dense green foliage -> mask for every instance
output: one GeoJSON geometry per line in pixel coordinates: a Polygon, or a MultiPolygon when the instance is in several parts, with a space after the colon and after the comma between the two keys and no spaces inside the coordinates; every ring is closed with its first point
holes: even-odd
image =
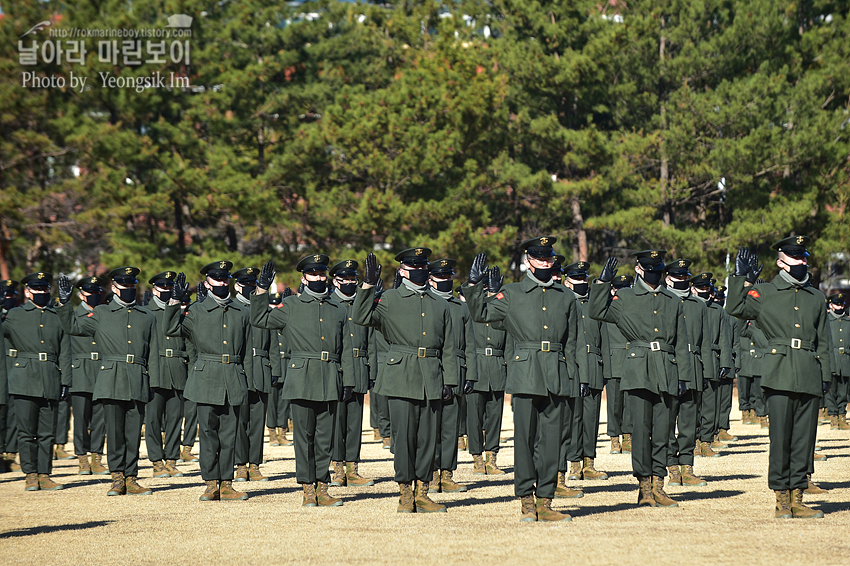
{"type": "MultiPolygon", "coordinates": [[[[82,274],[124,264],[138,265],[146,273],[178,268],[194,273],[206,262],[227,256],[240,266],[276,259],[284,282],[295,283],[294,263],[312,250],[357,260],[373,249],[388,268],[396,251],[414,245],[432,246],[437,257],[458,257],[463,273],[475,252],[486,251],[493,263],[518,276],[518,242],[539,234],[557,235],[559,253],[600,266],[610,254],[625,259],[631,251],[652,246],[695,260],[695,268],[726,275],[727,255],[748,244],[769,258],[769,244],[790,233],[813,235],[813,267],[821,280],[832,281],[840,274],[850,232],[847,207],[850,196],[850,5],[830,0],[577,0],[571,1],[513,0],[389,3],[148,0],[53,1],[19,0],[4,3],[0,30],[0,268],[14,278],[36,269],[82,274]],[[99,62],[96,39],[88,38],[86,64],[19,64],[18,38],[38,22],[53,19],[52,28],[163,29],[168,14],[192,15],[191,60],[134,66],[99,62]],[[102,88],[98,72],[141,77],[156,71],[188,77],[191,88],[102,88]],[[86,89],[29,88],[22,84],[22,72],[35,70],[41,76],[87,76],[86,89]]],[[[47,40],[47,29],[19,40],[47,40]]]]}

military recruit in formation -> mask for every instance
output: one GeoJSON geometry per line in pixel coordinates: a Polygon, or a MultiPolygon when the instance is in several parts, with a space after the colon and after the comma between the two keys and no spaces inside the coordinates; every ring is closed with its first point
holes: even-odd
{"type": "Polygon", "coordinates": [[[79,475],[112,475],[107,496],[153,494],[138,481],[141,437],[156,478],[182,477],[178,462],[198,461],[205,484],[200,501],[248,499],[233,482],[268,481],[260,469],[266,427],[270,446],[291,445],[284,433],[293,434],[296,480],[303,488],[302,507],[340,507],[344,502],[328,488],[371,487],[375,481],[358,473],[367,395],[376,439],[391,449],[400,513],[447,512],[430,494],[466,492],[470,487],[455,481],[459,449],[469,449],[474,476],[505,475],[497,463],[506,393],[510,395],[514,426],[514,492],[519,501],[520,521],[571,521],[569,514],[552,507],[555,499],[584,497],[575,481],[608,479],[595,463],[603,393],[607,396],[607,430],[612,454],[630,454],[639,507],[678,507],[664,486],[701,487],[709,483],[694,472],[695,457],[716,457],[737,438],[728,433],[735,377],[743,423],[769,428],[768,487],[775,492],[775,518],[818,518],[824,514],[803,504],[804,495],[825,491],[813,481],[816,429],[822,418],[836,430],[846,430],[850,350],[842,331],[850,329],[845,292],[825,296],[809,282],[807,236],[790,236],[774,244],[779,275],[771,282],[761,281],[759,258],[747,248],[738,250],[727,290],[712,273],[696,270],[688,258],[665,260],[666,250],[650,249],[633,253],[635,276],[617,275],[617,258],[608,258],[599,276],[591,277],[587,261],[569,264],[555,251],[556,238],[544,236],[522,242],[524,277],[506,286],[499,267],[488,267],[485,254],[475,256],[466,280],[455,290],[456,260],[432,258],[432,250],[423,246],[400,251],[393,287],[384,291],[375,254],[365,257],[361,285],[355,258],[333,262],[321,252],[306,256],[295,265],[301,275],[299,292],[269,293],[275,277],[275,264],[237,269],[227,259],[204,265],[193,303],[185,274],[166,270],[147,279],[153,290],[137,298],[138,268],[127,266],[71,283],[65,276],[58,278],[58,300],[51,299],[52,274],[41,271],[1,283],[0,340],[6,363],[0,365],[0,437],[3,471],[24,473],[26,491],[63,489],[50,477],[54,458],[79,458],[79,475]],[[73,455],[64,452],[73,413],[73,455]],[[199,459],[190,453],[197,435],[200,440],[199,459]],[[80,306],[69,305],[75,286],[80,306]]]}

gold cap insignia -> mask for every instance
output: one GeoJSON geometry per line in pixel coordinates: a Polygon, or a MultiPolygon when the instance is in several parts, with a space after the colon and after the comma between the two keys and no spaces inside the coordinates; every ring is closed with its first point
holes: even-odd
{"type": "Polygon", "coordinates": [[[254,269],[252,268],[248,268],[246,271],[247,274],[250,275],[254,272],[254,269]]]}
{"type": "Polygon", "coordinates": [[[226,261],[221,261],[220,264],[220,268],[225,270],[227,263],[226,261]]]}
{"type": "Polygon", "coordinates": [[[441,263],[441,267],[443,267],[447,266],[447,262],[448,263],[446,260],[442,260],[441,263]]]}
{"type": "Polygon", "coordinates": [[[424,252],[425,251],[421,248],[417,248],[415,251],[415,255],[422,255],[424,252]]]}
{"type": "Polygon", "coordinates": [[[549,238],[547,237],[542,237],[544,238],[540,238],[539,243],[540,241],[540,245],[544,246],[548,244],[549,238]]]}
{"type": "Polygon", "coordinates": [[[128,268],[125,268],[125,272],[127,275],[131,275],[133,271],[134,270],[130,267],[126,267],[128,268]]]}
{"type": "Polygon", "coordinates": [[[353,262],[351,260],[347,260],[345,266],[347,267],[351,267],[353,262]]]}
{"type": "Polygon", "coordinates": [[[684,269],[686,262],[684,260],[680,260],[679,263],[679,267],[683,267],[684,269]]]}
{"type": "Polygon", "coordinates": [[[805,240],[803,236],[798,236],[796,240],[798,245],[799,244],[802,245],[804,241],[805,240]]]}
{"type": "Polygon", "coordinates": [[[11,286],[12,284],[12,280],[7,280],[5,284],[8,286],[11,286]]]}
{"type": "Polygon", "coordinates": [[[653,258],[654,258],[658,257],[658,253],[657,251],[653,251],[650,253],[650,257],[653,258]]]}
{"type": "Polygon", "coordinates": [[[39,272],[38,275],[38,279],[43,279],[45,278],[45,274],[41,272],[39,272]]]}
{"type": "Polygon", "coordinates": [[[320,255],[315,255],[314,257],[314,261],[318,263],[320,262],[320,255]]]}

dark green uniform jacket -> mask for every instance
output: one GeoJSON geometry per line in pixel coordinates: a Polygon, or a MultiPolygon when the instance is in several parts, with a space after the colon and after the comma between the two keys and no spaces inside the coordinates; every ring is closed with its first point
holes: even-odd
{"type": "Polygon", "coordinates": [[[708,309],[708,333],[704,338],[705,351],[703,355],[703,362],[706,368],[706,374],[712,382],[719,380],[719,372],[721,367],[733,368],[733,363],[731,345],[731,326],[725,318],[722,307],[712,302],[705,302],[708,309]]]}
{"type": "Polygon", "coordinates": [[[151,382],[158,383],[160,376],[159,361],[160,335],[155,316],[149,310],[136,304],[125,307],[114,300],[108,304],[95,307],[92,312],[78,316],[70,303],[57,307],[61,323],[67,333],[76,336],[91,336],[98,346],[101,360],[94,387],[93,400],[109,399],[147,403],[149,398],[149,387],[151,382]]]}
{"type": "Polygon", "coordinates": [[[51,305],[41,309],[31,302],[27,302],[22,307],[10,309],[2,327],[8,353],[15,354],[9,362],[8,394],[59,400],[61,385],[72,385],[71,360],[71,347],[70,338],[63,330],[56,312],[51,305]]]}
{"type": "Polygon", "coordinates": [[[608,352],[610,363],[603,365],[605,379],[622,378],[626,355],[626,350],[627,340],[616,324],[606,323],[606,331],[603,335],[603,350],[608,352]]]}
{"type": "Polygon", "coordinates": [[[826,300],[823,294],[808,283],[803,286],[797,286],[785,280],[780,273],[772,282],[760,284],[748,289],[744,287],[745,277],[730,277],[726,308],[731,315],[739,318],[756,320],[763,331],[768,343],[763,362],[761,384],[763,388],[809,394],[820,397],[822,393],[822,382],[831,382],[831,344],[827,320],[826,300]]]}
{"type": "Polygon", "coordinates": [[[181,391],[185,389],[192,357],[189,349],[193,349],[188,341],[180,336],[173,337],[164,335],[162,321],[165,310],[158,305],[153,298],[146,308],[155,315],[157,322],[157,330],[160,334],[159,341],[161,349],[158,353],[160,357],[160,376],[158,382],[151,382],[151,387],[177,390],[181,391]]]}
{"type": "Polygon", "coordinates": [[[527,276],[523,281],[505,286],[490,300],[485,299],[483,286],[479,284],[465,289],[465,295],[473,321],[491,323],[503,321],[506,332],[513,341],[513,354],[507,361],[507,375],[506,392],[510,394],[569,396],[574,388],[572,382],[579,382],[579,373],[576,358],[580,334],[578,301],[570,290],[560,285],[542,287],[527,276]]]}
{"type": "Polygon", "coordinates": [[[833,349],[832,372],[840,375],[844,377],[850,376],[850,317],[845,315],[839,316],[831,312],[828,315],[828,321],[830,330],[833,349]],[[847,334],[843,333],[847,329],[847,334]]]}
{"type": "Polygon", "coordinates": [[[351,349],[345,350],[343,354],[352,358],[352,364],[353,374],[352,379],[345,381],[353,381],[355,387],[354,392],[364,394],[368,391],[369,379],[375,380],[374,367],[370,361],[376,359],[372,356],[371,347],[373,340],[374,329],[362,326],[353,322],[353,306],[356,295],[349,300],[335,291],[330,299],[345,309],[345,318],[344,331],[351,343],[351,349]]]}
{"type": "MultiPolygon", "coordinates": [[[[454,339],[454,347],[457,357],[458,382],[461,387],[468,381],[476,382],[478,378],[477,361],[475,351],[475,339],[473,325],[468,306],[453,295],[447,302],[451,313],[454,339]]],[[[437,298],[442,299],[438,294],[434,293],[437,298]]]]}
{"type": "MultiPolygon", "coordinates": [[[[276,359],[279,365],[280,357],[280,344],[276,331],[256,327],[252,328],[252,346],[248,353],[252,360],[253,379],[248,381],[247,386],[250,391],[257,391],[267,394],[271,392],[271,378],[274,366],[271,359],[276,359]]],[[[250,301],[241,296],[237,296],[237,301],[250,311],[250,301]]],[[[268,299],[269,293],[263,294],[268,299]]]]}
{"type": "Polygon", "coordinates": [[[741,321],[742,325],[741,334],[741,357],[742,361],[740,375],[758,377],[762,376],[762,365],[764,355],[768,344],[763,332],[758,326],[755,321],[741,321]]]}
{"type": "MultiPolygon", "coordinates": [[[[101,362],[101,355],[96,342],[89,336],[71,336],[72,365],[72,393],[93,393],[97,375],[100,370],[101,362]]],[[[85,316],[94,310],[82,302],[73,312],[76,317],[85,316]]]]}
{"type": "Polygon", "coordinates": [[[420,400],[441,400],[443,385],[455,387],[459,384],[458,365],[453,336],[453,324],[448,302],[428,292],[421,294],[402,286],[384,291],[379,299],[374,298],[374,287],[359,290],[353,308],[353,321],[358,324],[373,327],[384,336],[390,348],[378,374],[375,392],[383,396],[420,400]]]}
{"type": "Polygon", "coordinates": [[[0,406],[6,405],[8,402],[8,383],[6,367],[6,359],[8,352],[4,336],[3,325],[3,320],[0,316],[0,359],[0,385],[0,406]]]}
{"type": "Polygon", "coordinates": [[[478,392],[499,391],[504,391],[506,386],[507,370],[505,349],[506,345],[506,333],[501,323],[474,323],[474,334],[476,345],[477,380],[474,385],[474,390],[478,392]]]}
{"type": "Polygon", "coordinates": [[[315,299],[305,291],[299,296],[287,297],[278,308],[270,308],[266,294],[260,295],[254,294],[251,298],[251,323],[256,327],[268,329],[281,329],[288,349],[286,375],[282,393],[284,399],[297,399],[313,401],[340,401],[342,386],[354,386],[352,356],[342,356],[344,351],[351,352],[351,339],[344,331],[347,316],[345,307],[325,297],[321,300],[315,299]]]}
{"type": "Polygon", "coordinates": [[[633,288],[619,289],[613,298],[610,294],[611,283],[595,283],[590,286],[589,313],[592,318],[617,324],[628,342],[621,386],[622,390],[644,389],[659,394],[677,395],[679,374],[690,377],[694,372],[688,348],[689,340],[682,301],[661,285],[653,291],[642,279],[638,279],[633,288]]]}
{"type": "Polygon", "coordinates": [[[710,329],[708,309],[705,302],[690,292],[686,298],[682,299],[685,320],[689,338],[689,349],[691,356],[691,362],[694,370],[692,375],[686,376],[680,373],[679,379],[688,382],[688,389],[703,391],[703,379],[710,379],[710,365],[703,364],[703,357],[711,353],[710,347],[706,347],[705,337],[710,333],[710,329]]]}
{"type": "Polygon", "coordinates": [[[196,403],[222,406],[227,402],[230,406],[241,405],[247,400],[247,382],[253,379],[253,368],[250,362],[253,335],[248,308],[229,299],[225,304],[220,304],[210,295],[204,302],[193,303],[184,314],[180,305],[168,305],[163,313],[162,328],[166,336],[187,338],[196,350],[196,359],[189,374],[184,392],[185,398],[196,403]]]}
{"type": "MultiPolygon", "coordinates": [[[[603,351],[603,334],[607,331],[606,324],[591,318],[587,312],[588,298],[579,296],[573,293],[577,297],[582,334],[579,339],[577,350],[577,360],[581,383],[587,383],[591,389],[600,390],[604,388],[604,366],[610,363],[610,356],[609,351],[603,351]]],[[[571,392],[570,396],[579,397],[578,382],[574,382],[575,389],[571,392]]]]}

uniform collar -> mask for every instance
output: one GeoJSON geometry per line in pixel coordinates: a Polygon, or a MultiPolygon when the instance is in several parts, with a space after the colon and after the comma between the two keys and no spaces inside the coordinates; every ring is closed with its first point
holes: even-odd
{"type": "MultiPolygon", "coordinates": [[[[32,301],[29,301],[22,306],[26,310],[33,310],[38,309],[41,307],[37,307],[32,301]]],[[[43,310],[53,312],[55,312],[52,305],[52,302],[45,306],[43,310]]]]}
{"type": "MultiPolygon", "coordinates": [[[[419,296],[419,293],[410,289],[403,285],[397,288],[398,291],[402,297],[419,296]]],[[[427,291],[421,294],[421,295],[435,300],[439,298],[434,295],[426,290],[427,291]]]]}
{"type": "Polygon", "coordinates": [[[803,284],[796,285],[786,280],[781,274],[784,272],[780,272],[771,283],[779,290],[797,289],[805,290],[811,293],[812,286],[810,281],[810,279],[803,284]]]}
{"type": "Polygon", "coordinates": [[[233,300],[229,298],[221,305],[213,299],[208,297],[207,299],[200,303],[208,312],[220,307],[225,308],[225,309],[232,306],[233,300]]]}
{"type": "Polygon", "coordinates": [[[143,308],[138,305],[138,303],[134,303],[127,307],[122,306],[114,300],[108,304],[111,311],[115,312],[116,311],[121,310],[125,308],[138,310],[139,311],[143,311],[143,308]]]}
{"type": "Polygon", "coordinates": [[[526,276],[522,280],[519,284],[521,289],[526,293],[528,293],[536,289],[550,290],[554,290],[559,292],[563,292],[566,288],[563,284],[554,284],[548,287],[542,287],[533,280],[526,276]]]}

